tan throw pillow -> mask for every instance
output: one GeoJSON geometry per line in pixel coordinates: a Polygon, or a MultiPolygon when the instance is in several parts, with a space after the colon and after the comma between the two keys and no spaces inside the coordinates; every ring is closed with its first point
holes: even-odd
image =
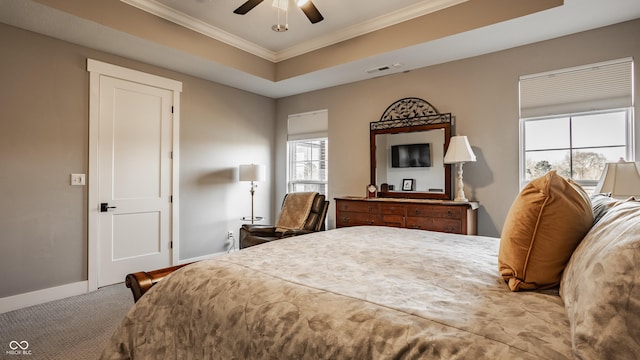
{"type": "Polygon", "coordinates": [[[499,272],[512,291],[540,289],[558,285],[563,271],[573,252],[590,228],[593,222],[592,207],[588,196],[580,186],[557,175],[555,171],[551,171],[545,175],[534,180],[527,184],[517,197],[509,210],[502,232],[498,260],[499,272]]]}

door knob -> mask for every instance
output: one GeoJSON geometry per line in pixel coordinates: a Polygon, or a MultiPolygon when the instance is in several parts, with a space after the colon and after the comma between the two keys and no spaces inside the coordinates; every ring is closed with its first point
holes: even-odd
{"type": "Polygon", "coordinates": [[[106,212],[110,209],[114,209],[117,207],[113,206],[108,206],[108,203],[101,203],[100,206],[100,212],[106,212]]]}

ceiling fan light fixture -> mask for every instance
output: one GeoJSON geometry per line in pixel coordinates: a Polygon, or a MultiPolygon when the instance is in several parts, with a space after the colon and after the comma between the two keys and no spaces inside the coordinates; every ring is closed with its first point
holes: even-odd
{"type": "Polygon", "coordinates": [[[276,32],[286,32],[288,29],[288,24],[276,24],[272,26],[272,30],[276,32]]]}
{"type": "Polygon", "coordinates": [[[286,32],[288,29],[288,6],[289,0],[273,0],[273,6],[277,8],[277,13],[276,24],[272,26],[272,30],[276,32],[286,32]],[[281,16],[281,11],[284,12],[284,20],[281,16]],[[283,25],[283,20],[285,21],[283,25]]]}
{"type": "Polygon", "coordinates": [[[297,0],[297,6],[300,7],[304,6],[307,2],[308,3],[309,0],[297,0]]]}

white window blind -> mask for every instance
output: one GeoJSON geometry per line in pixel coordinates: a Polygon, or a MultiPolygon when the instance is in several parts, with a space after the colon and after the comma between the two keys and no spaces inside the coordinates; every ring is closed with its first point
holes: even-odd
{"type": "Polygon", "coordinates": [[[528,75],[520,77],[520,102],[521,118],[526,118],[574,113],[608,109],[624,108],[633,106],[633,58],[626,58],[583,66],[564,69],[550,72],[528,75]]]}
{"type": "Polygon", "coordinates": [[[321,138],[326,138],[328,135],[328,110],[319,110],[318,111],[289,115],[288,118],[288,127],[287,131],[288,135],[287,140],[297,140],[321,138]]]}

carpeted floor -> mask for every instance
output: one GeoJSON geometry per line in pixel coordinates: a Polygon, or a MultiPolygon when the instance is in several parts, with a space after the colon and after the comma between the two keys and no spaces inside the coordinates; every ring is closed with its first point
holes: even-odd
{"type": "MultiPolygon", "coordinates": [[[[93,292],[0,314],[0,359],[62,359],[67,360],[80,359],[85,360],[98,359],[108,340],[124,316],[133,305],[133,299],[130,291],[122,283],[105,287],[93,292]],[[15,355],[8,346],[14,341],[25,347],[27,341],[30,355],[15,355]]],[[[20,351],[20,347],[13,343],[13,347],[20,351]]]]}

